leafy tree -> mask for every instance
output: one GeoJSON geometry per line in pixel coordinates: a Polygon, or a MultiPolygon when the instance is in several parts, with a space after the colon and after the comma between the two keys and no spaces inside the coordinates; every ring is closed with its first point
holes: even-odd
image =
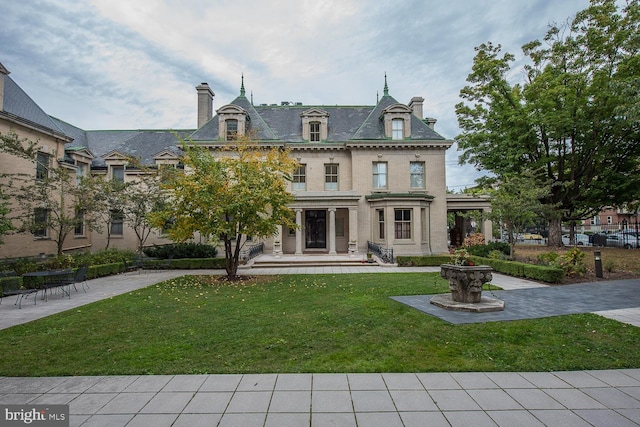
{"type": "MultiPolygon", "coordinates": [[[[0,153],[4,153],[26,159],[32,159],[37,151],[37,143],[19,137],[15,131],[10,130],[6,133],[0,133],[0,153]]],[[[9,187],[12,182],[11,176],[1,171],[0,172],[0,177],[3,181],[3,185],[0,189],[0,245],[4,243],[3,237],[9,233],[17,229],[13,224],[10,216],[11,210],[11,199],[9,195],[3,187],[9,187]]]]}
{"type": "Polygon", "coordinates": [[[108,179],[102,175],[89,175],[84,177],[82,182],[83,188],[83,193],[91,198],[92,202],[91,211],[87,213],[90,215],[94,225],[93,229],[99,232],[106,230],[107,237],[106,242],[105,249],[109,249],[111,238],[111,229],[110,224],[113,212],[123,212],[125,202],[125,192],[126,184],[119,181],[108,179]]]}
{"type": "Polygon", "coordinates": [[[551,181],[550,194],[542,201],[552,208],[546,214],[550,229],[549,246],[561,246],[561,223],[590,216],[606,205],[617,205],[636,200],[640,195],[640,177],[638,173],[640,150],[640,111],[637,100],[640,90],[640,6],[637,0],[631,0],[619,11],[614,0],[591,0],[590,6],[577,14],[568,25],[550,27],[543,41],[534,41],[524,46],[522,51],[532,62],[525,67],[524,82],[510,85],[512,54],[502,53],[500,45],[488,43],[477,46],[472,71],[467,80],[471,84],[460,90],[463,101],[455,107],[462,132],[456,139],[460,148],[466,150],[459,159],[490,171],[500,178],[530,170],[539,186],[551,181]]]}
{"type": "Polygon", "coordinates": [[[497,186],[498,187],[490,192],[492,209],[489,215],[492,220],[502,223],[507,231],[511,257],[515,256],[516,235],[525,231],[525,227],[535,223],[550,207],[541,202],[549,195],[550,190],[549,186],[540,186],[533,177],[526,174],[505,177],[497,186]]]}
{"type": "MultiPolygon", "coordinates": [[[[62,255],[65,240],[74,230],[80,219],[77,213],[85,213],[91,210],[92,203],[91,198],[84,194],[81,186],[76,185],[75,174],[71,173],[76,167],[54,159],[55,164],[49,165],[46,176],[36,179],[32,177],[22,178],[13,177],[21,183],[14,186],[11,194],[19,207],[17,211],[21,224],[19,231],[36,234],[46,229],[52,233],[47,237],[55,242],[57,247],[57,255],[62,255]],[[36,210],[44,213],[41,218],[35,214],[36,210]]],[[[91,223],[85,219],[82,224],[91,230],[91,223]]]]}
{"type": "Polygon", "coordinates": [[[230,281],[236,278],[240,258],[240,252],[248,236],[261,238],[277,234],[277,226],[295,227],[291,209],[287,206],[294,198],[286,189],[286,181],[291,179],[296,163],[285,149],[261,147],[246,136],[239,136],[237,140],[231,143],[223,150],[213,153],[206,149],[183,143],[185,171],[177,171],[172,177],[168,177],[163,185],[168,194],[168,202],[161,211],[151,214],[152,224],[157,227],[172,226],[166,231],[173,240],[183,242],[192,238],[195,233],[223,241],[225,250],[226,272],[230,281]]]}
{"type": "Polygon", "coordinates": [[[130,226],[135,232],[137,239],[137,252],[141,255],[145,243],[154,228],[151,222],[151,215],[154,211],[161,210],[165,204],[166,196],[161,186],[163,179],[162,172],[168,170],[161,167],[150,167],[144,166],[136,159],[130,158],[129,163],[130,167],[137,169],[139,172],[136,180],[125,184],[122,194],[123,196],[121,208],[123,215],[124,222],[130,226]]]}

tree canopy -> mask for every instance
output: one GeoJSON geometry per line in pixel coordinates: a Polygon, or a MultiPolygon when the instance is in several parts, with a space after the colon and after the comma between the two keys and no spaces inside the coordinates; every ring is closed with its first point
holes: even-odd
{"type": "Polygon", "coordinates": [[[460,90],[463,101],[455,107],[462,133],[455,138],[463,153],[459,161],[472,163],[501,177],[529,171],[539,184],[551,182],[551,192],[542,201],[553,208],[546,214],[550,224],[549,245],[561,245],[561,221],[586,218],[606,205],[619,205],[637,200],[640,195],[640,176],[638,170],[640,155],[640,110],[638,103],[640,92],[640,9],[639,0],[632,0],[619,9],[615,0],[591,0],[590,6],[565,25],[550,27],[542,41],[536,40],[523,46],[523,53],[531,62],[524,67],[523,81],[512,84],[514,55],[502,52],[501,46],[488,43],[477,46],[472,70],[467,79],[469,85],[460,90]]]}
{"type": "Polygon", "coordinates": [[[165,229],[171,239],[181,242],[193,238],[196,233],[215,240],[219,239],[224,243],[227,275],[233,280],[237,275],[241,249],[249,236],[261,238],[276,235],[278,225],[294,228],[293,211],[287,206],[294,198],[287,190],[286,184],[295,170],[296,163],[285,149],[261,147],[248,137],[240,136],[222,150],[212,152],[205,148],[183,142],[185,170],[176,170],[172,176],[166,178],[162,187],[167,193],[167,202],[161,210],[151,214],[152,224],[165,229]]]}

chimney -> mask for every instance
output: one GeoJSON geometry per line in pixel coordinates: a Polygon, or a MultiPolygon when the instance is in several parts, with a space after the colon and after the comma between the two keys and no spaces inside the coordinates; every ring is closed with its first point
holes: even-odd
{"type": "Polygon", "coordinates": [[[197,128],[199,129],[213,117],[213,99],[215,95],[206,82],[204,82],[199,85],[196,88],[198,94],[197,115],[197,128]]]}
{"type": "Polygon", "coordinates": [[[3,111],[4,91],[4,80],[5,80],[4,76],[9,74],[10,73],[0,62],[0,111],[3,111]]]}
{"type": "Polygon", "coordinates": [[[422,120],[433,130],[434,130],[435,124],[437,121],[437,119],[433,118],[426,118],[422,120]]]}
{"type": "Polygon", "coordinates": [[[424,98],[420,97],[413,97],[410,102],[409,101],[408,107],[412,109],[414,115],[418,117],[421,121],[423,118],[423,106],[424,98]]]}

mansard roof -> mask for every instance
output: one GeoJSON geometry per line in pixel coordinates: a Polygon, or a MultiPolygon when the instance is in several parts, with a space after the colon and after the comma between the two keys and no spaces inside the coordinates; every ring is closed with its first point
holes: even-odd
{"type": "Polygon", "coordinates": [[[2,108],[0,115],[7,119],[26,126],[32,127],[40,131],[61,139],[71,141],[71,137],[65,134],[51,117],[46,114],[20,87],[8,74],[7,68],[1,67],[6,72],[0,72],[0,78],[4,80],[4,90],[2,108]]]}
{"type": "MultiPolygon", "coordinates": [[[[383,120],[381,118],[387,108],[403,107],[403,111],[411,111],[407,106],[398,102],[391,96],[385,94],[375,106],[338,106],[289,104],[285,105],[267,104],[254,105],[242,94],[226,106],[233,105],[242,108],[249,115],[249,129],[256,132],[258,140],[264,142],[295,143],[305,142],[302,137],[302,123],[301,116],[307,114],[319,114],[328,115],[328,128],[327,143],[342,143],[351,141],[368,140],[384,141],[390,139],[385,136],[383,120]]],[[[411,125],[411,140],[433,140],[442,141],[446,139],[433,130],[422,120],[416,116],[412,116],[411,125]]],[[[191,139],[195,142],[214,142],[219,140],[219,118],[216,114],[212,119],[191,135],[191,139]]],[[[225,106],[217,111],[222,111],[225,106]]]]}
{"type": "Polygon", "coordinates": [[[187,138],[194,130],[125,130],[123,131],[86,131],[88,144],[89,147],[96,157],[92,164],[96,167],[103,167],[106,165],[104,157],[110,153],[116,152],[125,155],[134,157],[140,160],[142,164],[150,165],[155,163],[155,158],[161,153],[173,153],[179,156],[183,151],[179,148],[181,139],[187,138]]]}

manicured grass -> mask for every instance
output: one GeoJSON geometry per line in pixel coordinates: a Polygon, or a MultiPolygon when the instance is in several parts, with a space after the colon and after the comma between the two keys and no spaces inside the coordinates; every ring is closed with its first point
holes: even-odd
{"type": "Polygon", "coordinates": [[[280,277],[259,277],[241,284],[220,282],[217,278],[187,276],[26,324],[0,331],[1,376],[23,376],[295,372],[415,372],[438,371],[535,371],[640,367],[640,354],[637,350],[640,329],[590,314],[511,322],[464,325],[452,325],[392,300],[388,296],[447,292],[447,284],[435,273],[341,275],[288,275],[280,277]]]}

